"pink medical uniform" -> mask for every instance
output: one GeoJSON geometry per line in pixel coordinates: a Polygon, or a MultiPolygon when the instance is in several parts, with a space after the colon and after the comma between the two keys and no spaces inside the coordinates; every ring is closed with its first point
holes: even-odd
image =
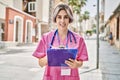
{"type": "MultiPolygon", "coordinates": [[[[44,73],[43,80],[80,80],[79,73],[77,68],[73,69],[69,68],[71,69],[70,75],[61,75],[61,67],[55,67],[46,65],[45,71],[44,73]]],[[[74,32],[72,32],[74,35],[77,42],[76,44],[75,41],[73,37],[71,36],[72,43],[71,41],[70,43],[70,35],[68,34],[68,48],[74,48],[78,49],[78,52],[76,58],[78,61],[87,61],[88,59],[88,57],[86,45],[83,38],[81,36],[74,32]]],[[[47,52],[46,52],[49,47],[50,49],[50,45],[55,31],[50,31],[52,32],[49,32],[43,35],[34,53],[33,52],[33,56],[37,58],[41,58],[47,55],[47,52]]],[[[58,42],[58,38],[56,34],[54,40],[53,44],[53,48],[59,47],[60,44],[58,42]]],[[[67,40],[62,40],[64,41],[61,42],[65,45],[66,45],[66,42],[67,40]]]]}

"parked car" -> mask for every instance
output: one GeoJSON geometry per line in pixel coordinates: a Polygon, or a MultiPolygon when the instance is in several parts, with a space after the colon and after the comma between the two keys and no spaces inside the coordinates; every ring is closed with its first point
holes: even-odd
{"type": "Polygon", "coordinates": [[[106,34],[104,33],[100,33],[99,35],[99,39],[105,41],[106,39],[106,34]]]}

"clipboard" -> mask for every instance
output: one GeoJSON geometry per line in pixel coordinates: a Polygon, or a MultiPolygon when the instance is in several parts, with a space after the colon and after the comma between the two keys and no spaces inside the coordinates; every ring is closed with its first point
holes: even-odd
{"type": "Polygon", "coordinates": [[[76,55],[78,51],[77,49],[48,49],[47,51],[48,65],[49,66],[68,66],[65,64],[65,60],[68,60],[69,58],[74,59],[76,58],[76,55]]]}

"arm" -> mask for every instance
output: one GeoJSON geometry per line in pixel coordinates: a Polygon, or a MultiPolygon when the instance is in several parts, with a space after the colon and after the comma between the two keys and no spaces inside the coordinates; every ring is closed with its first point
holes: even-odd
{"type": "Polygon", "coordinates": [[[42,36],[42,37],[34,53],[33,54],[34,57],[38,58],[38,64],[42,67],[46,65],[47,63],[47,59],[46,52],[47,48],[46,47],[46,43],[45,38],[46,40],[45,36],[42,36]]]}
{"type": "Polygon", "coordinates": [[[42,67],[43,67],[47,65],[47,56],[42,57],[44,58],[40,58],[39,57],[38,62],[41,68],[42,67]]]}
{"type": "Polygon", "coordinates": [[[71,68],[78,68],[82,66],[83,65],[83,61],[87,61],[88,59],[87,50],[86,45],[82,37],[79,41],[79,42],[78,46],[79,45],[78,49],[78,53],[76,57],[76,60],[70,59],[65,61],[66,64],[71,68]]]}

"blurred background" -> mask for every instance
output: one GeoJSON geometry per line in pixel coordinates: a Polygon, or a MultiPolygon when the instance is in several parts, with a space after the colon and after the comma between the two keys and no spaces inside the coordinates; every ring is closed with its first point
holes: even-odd
{"type": "Polygon", "coordinates": [[[69,5],[72,10],[74,14],[74,21],[73,23],[69,25],[70,30],[77,32],[79,35],[83,36],[86,42],[88,50],[89,56],[89,61],[85,62],[85,63],[81,69],[80,67],[80,73],[82,80],[120,80],[120,47],[120,0],[0,0],[0,80],[27,80],[25,79],[32,80],[42,80],[42,76],[44,71],[44,68],[40,68],[37,61],[32,55],[33,52],[37,46],[37,44],[41,38],[42,35],[47,32],[56,29],[56,25],[52,22],[52,12],[54,8],[54,7],[57,3],[62,2],[69,4],[69,5]],[[113,37],[112,41],[109,40],[110,32],[112,32],[112,37],[113,37]],[[99,74],[96,76],[94,75],[99,74]],[[97,68],[95,67],[98,66],[97,68]]]}

